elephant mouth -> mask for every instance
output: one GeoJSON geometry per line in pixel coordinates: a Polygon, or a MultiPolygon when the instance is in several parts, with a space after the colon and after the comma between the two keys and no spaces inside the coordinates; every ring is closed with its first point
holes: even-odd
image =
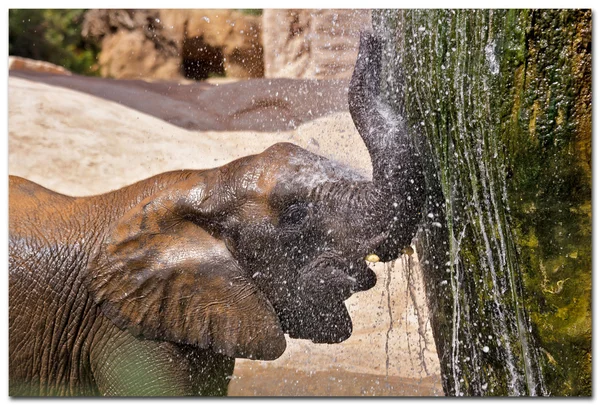
{"type": "Polygon", "coordinates": [[[323,305],[317,305],[305,302],[297,306],[293,312],[280,318],[284,332],[289,334],[290,338],[301,339],[308,339],[315,343],[339,343],[346,340],[351,336],[353,328],[352,321],[345,305],[343,301],[336,301],[323,305]]]}
{"type": "Polygon", "coordinates": [[[376,283],[377,279],[375,273],[362,261],[349,262],[338,255],[332,253],[323,255],[301,270],[297,286],[297,293],[289,303],[285,306],[288,310],[278,311],[283,330],[292,338],[309,339],[315,343],[338,343],[350,338],[352,331],[352,322],[344,302],[348,298],[354,293],[372,288],[376,283]]]}

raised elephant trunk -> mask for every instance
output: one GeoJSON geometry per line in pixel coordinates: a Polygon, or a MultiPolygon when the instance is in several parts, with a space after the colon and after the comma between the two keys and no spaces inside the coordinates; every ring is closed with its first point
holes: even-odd
{"type": "Polygon", "coordinates": [[[388,231],[390,236],[386,241],[387,248],[381,250],[396,250],[409,244],[412,237],[421,218],[421,211],[425,199],[424,188],[424,177],[422,173],[421,158],[410,138],[403,120],[380,97],[381,54],[384,42],[368,31],[361,34],[359,51],[349,89],[349,108],[353,121],[369,152],[373,166],[373,183],[381,199],[379,203],[383,211],[380,219],[389,223],[388,231]]]}

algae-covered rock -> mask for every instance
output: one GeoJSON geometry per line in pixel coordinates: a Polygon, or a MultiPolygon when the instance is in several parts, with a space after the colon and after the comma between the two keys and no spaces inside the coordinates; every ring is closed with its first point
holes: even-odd
{"type": "Polygon", "coordinates": [[[449,395],[591,395],[591,10],[380,10],[373,15],[375,29],[388,40],[384,58],[387,74],[381,85],[385,95],[404,119],[425,158],[428,200],[418,244],[428,292],[428,299],[445,392],[449,395]]]}

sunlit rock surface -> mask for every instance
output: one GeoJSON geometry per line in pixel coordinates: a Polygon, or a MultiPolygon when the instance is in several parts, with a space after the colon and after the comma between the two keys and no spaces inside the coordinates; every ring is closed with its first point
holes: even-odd
{"type": "Polygon", "coordinates": [[[389,41],[384,57],[385,79],[382,85],[387,99],[407,121],[425,156],[429,200],[417,251],[421,254],[434,335],[441,362],[444,391],[451,395],[591,395],[591,10],[379,10],[373,14],[374,27],[389,41]]]}
{"type": "MultiPolygon", "coordinates": [[[[56,86],[34,80],[40,76],[11,76],[8,81],[9,153],[9,173],[25,177],[51,189],[70,195],[89,195],[109,191],[161,172],[183,168],[196,169],[218,166],[238,157],[260,152],[277,141],[291,141],[312,151],[345,163],[370,177],[370,159],[365,146],[354,128],[349,113],[339,111],[306,123],[291,131],[191,131],[105,98],[68,89],[68,82],[56,86]]],[[[404,256],[394,263],[373,265],[379,280],[374,288],[351,297],[347,302],[354,324],[354,333],[347,341],[336,345],[318,345],[299,340],[288,340],[289,347],[281,358],[273,362],[238,360],[230,388],[231,395],[442,395],[439,367],[424,296],[420,267],[415,256],[404,256]]],[[[157,93],[134,82],[120,82],[129,98],[137,97],[145,103],[161,105],[165,100],[157,93]]],[[[73,76],[75,80],[89,80],[88,90],[103,88],[92,84],[96,79],[73,76]]],[[[198,108],[188,99],[187,107],[198,108]]]]}
{"type": "Polygon", "coordinates": [[[98,62],[102,76],[120,78],[179,79],[185,77],[196,79],[204,79],[213,75],[243,78],[263,76],[263,63],[261,39],[261,17],[242,13],[236,10],[148,9],[127,10],[121,9],[95,9],[86,12],[82,33],[85,38],[96,40],[101,48],[98,62]]]}
{"type": "Polygon", "coordinates": [[[68,78],[58,75],[26,70],[10,71],[12,76],[80,91],[118,103],[185,129],[203,131],[208,130],[225,131],[253,130],[270,132],[294,129],[304,122],[310,121],[332,112],[347,111],[347,82],[334,80],[319,81],[307,79],[303,80],[282,78],[230,81],[220,79],[213,85],[216,80],[185,83],[166,81],[150,83],[143,80],[114,80],[73,75],[68,78]],[[145,97],[140,97],[140,93],[144,93],[145,97]]]}
{"type": "Polygon", "coordinates": [[[263,13],[263,37],[265,72],[265,77],[314,78],[322,79],[343,78],[350,79],[358,51],[358,41],[360,30],[369,29],[371,24],[371,11],[367,9],[265,9],[263,13]]]}

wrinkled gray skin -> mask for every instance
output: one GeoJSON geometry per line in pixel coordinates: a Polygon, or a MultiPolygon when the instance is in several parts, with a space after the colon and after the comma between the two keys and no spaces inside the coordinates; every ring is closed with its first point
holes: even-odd
{"type": "Polygon", "coordinates": [[[284,334],[321,343],[337,343],[349,338],[353,325],[343,302],[353,293],[373,287],[377,279],[364,260],[365,254],[376,253],[385,261],[397,258],[400,249],[409,244],[420,218],[423,198],[420,162],[400,122],[390,121],[378,100],[381,43],[368,33],[361,37],[361,47],[349,93],[349,109],[374,161],[373,182],[368,182],[352,172],[292,144],[277,144],[258,155],[249,156],[212,170],[168,172],[107,194],[85,198],[69,198],[17,177],[10,178],[10,330],[10,395],[225,395],[236,357],[274,360],[286,350],[284,334]]]}

